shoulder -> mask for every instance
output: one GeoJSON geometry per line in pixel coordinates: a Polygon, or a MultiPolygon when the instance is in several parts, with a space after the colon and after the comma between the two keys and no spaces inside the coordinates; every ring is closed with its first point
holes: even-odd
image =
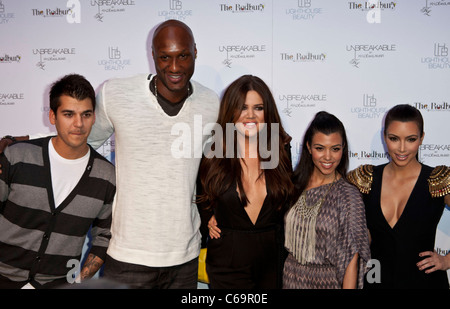
{"type": "Polygon", "coordinates": [[[345,178],[342,178],[337,181],[333,190],[335,194],[331,195],[338,210],[339,209],[340,213],[345,214],[353,213],[361,211],[364,207],[363,199],[360,192],[357,187],[348,182],[345,178]]]}
{"type": "Polygon", "coordinates": [[[359,189],[345,178],[341,178],[341,179],[337,181],[334,191],[337,193],[336,198],[341,200],[342,201],[347,201],[344,203],[349,203],[349,201],[353,201],[355,199],[360,199],[361,197],[361,193],[359,189]]]}
{"type": "Polygon", "coordinates": [[[120,90],[133,88],[134,92],[137,89],[147,89],[147,87],[145,86],[148,82],[148,75],[146,74],[139,74],[134,76],[119,78],[113,78],[106,81],[104,83],[101,88],[105,91],[108,90],[112,91],[121,89],[120,90]]]}
{"type": "Polygon", "coordinates": [[[44,145],[48,145],[48,141],[51,137],[44,137],[46,138],[41,138],[18,142],[6,148],[4,152],[6,157],[10,160],[23,161],[23,160],[27,161],[35,161],[33,160],[29,160],[33,157],[40,157],[39,161],[43,160],[42,159],[42,149],[44,145]]]}
{"type": "Polygon", "coordinates": [[[450,167],[444,165],[440,165],[435,167],[431,172],[428,178],[428,182],[429,190],[433,198],[434,197],[441,197],[450,194],[450,167]]]}
{"type": "Polygon", "coordinates": [[[218,102],[219,100],[219,98],[216,92],[209,88],[194,80],[191,80],[191,83],[193,88],[193,92],[195,96],[199,96],[209,98],[209,99],[215,101],[213,102],[218,102]]]}
{"type": "Polygon", "coordinates": [[[115,185],[115,166],[109,161],[94,149],[90,147],[92,157],[93,156],[91,176],[92,176],[106,180],[110,182],[115,185]]]}
{"type": "Polygon", "coordinates": [[[367,165],[362,165],[355,169],[351,171],[347,174],[347,179],[349,183],[355,186],[360,192],[364,194],[368,194],[370,192],[373,180],[373,174],[374,166],[369,164],[365,164],[367,165]]]}

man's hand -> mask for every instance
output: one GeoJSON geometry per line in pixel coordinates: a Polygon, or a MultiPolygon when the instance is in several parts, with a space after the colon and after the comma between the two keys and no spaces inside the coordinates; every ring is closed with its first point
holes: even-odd
{"type": "MultiPolygon", "coordinates": [[[[17,141],[20,141],[29,140],[29,136],[11,137],[13,136],[4,136],[0,141],[0,154],[3,153],[3,152],[6,148],[7,147],[17,141]]],[[[2,172],[2,168],[0,163],[0,175],[2,172]]]]}
{"type": "Polygon", "coordinates": [[[5,149],[7,147],[15,142],[29,140],[29,136],[28,135],[24,136],[20,136],[14,137],[9,135],[5,135],[0,141],[0,153],[2,153],[5,149]]]}
{"type": "Polygon", "coordinates": [[[14,142],[8,138],[2,138],[0,141],[0,153],[2,153],[6,148],[8,146],[14,142]]]}

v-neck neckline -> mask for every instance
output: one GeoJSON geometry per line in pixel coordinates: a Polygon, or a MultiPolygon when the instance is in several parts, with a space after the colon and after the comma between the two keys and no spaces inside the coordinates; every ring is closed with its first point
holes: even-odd
{"type": "Polygon", "coordinates": [[[49,201],[50,209],[52,213],[58,213],[62,211],[75,197],[79,191],[84,182],[85,178],[89,176],[92,169],[93,161],[94,157],[93,150],[90,146],[90,153],[87,165],[79,181],[68,195],[59,205],[55,205],[55,201],[54,197],[52,181],[51,174],[51,170],[49,152],[49,147],[48,143],[50,143],[52,137],[48,137],[45,144],[42,148],[43,157],[44,161],[44,166],[46,166],[47,179],[47,193],[49,201]]]}
{"type": "Polygon", "coordinates": [[[381,205],[381,194],[383,181],[383,177],[384,169],[386,168],[387,164],[381,169],[379,185],[379,193],[377,197],[378,201],[378,211],[389,230],[393,231],[398,229],[399,223],[401,224],[402,218],[406,217],[405,216],[405,212],[411,207],[408,207],[413,196],[416,191],[420,181],[422,179],[424,171],[423,165],[421,163],[421,168],[420,172],[410,193],[403,209],[398,219],[393,226],[390,225],[383,212],[381,205]]]}
{"type": "Polygon", "coordinates": [[[241,201],[240,195],[238,191],[238,187],[236,179],[234,182],[234,188],[233,192],[240,205],[242,206],[241,208],[244,213],[244,214],[248,221],[251,225],[253,227],[257,226],[257,225],[260,220],[261,214],[267,203],[269,194],[270,194],[268,189],[267,182],[265,183],[266,191],[266,195],[264,199],[254,224],[241,201]]]}

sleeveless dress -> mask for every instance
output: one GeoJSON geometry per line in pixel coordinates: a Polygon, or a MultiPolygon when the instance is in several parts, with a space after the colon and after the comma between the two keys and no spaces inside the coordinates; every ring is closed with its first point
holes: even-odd
{"type": "MultiPolygon", "coordinates": [[[[251,221],[242,204],[238,193],[236,182],[233,182],[229,189],[224,192],[217,201],[214,211],[218,226],[222,231],[220,239],[208,239],[207,246],[206,268],[210,281],[211,289],[273,289],[281,287],[282,262],[284,257],[282,235],[283,221],[283,212],[277,210],[268,187],[266,186],[267,194],[255,224],[251,221]]],[[[210,219],[203,214],[203,223],[210,219]]]]}
{"type": "Polygon", "coordinates": [[[447,273],[439,270],[429,274],[419,270],[416,264],[423,258],[419,257],[419,252],[433,251],[434,247],[436,230],[445,206],[444,197],[432,198],[428,186],[428,180],[433,168],[422,164],[422,169],[401,216],[393,228],[388,224],[382,212],[380,202],[383,169],[387,164],[373,167],[373,182],[369,193],[363,195],[366,211],[367,223],[371,236],[371,249],[372,259],[378,260],[381,272],[380,283],[374,282],[367,277],[364,288],[373,289],[404,289],[449,288],[447,273]]]}

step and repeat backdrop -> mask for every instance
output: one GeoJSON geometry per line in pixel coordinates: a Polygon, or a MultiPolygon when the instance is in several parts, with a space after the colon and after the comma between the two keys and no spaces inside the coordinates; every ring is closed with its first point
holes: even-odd
{"type": "MultiPolygon", "coordinates": [[[[303,134],[316,111],[325,110],[334,114],[344,122],[349,140],[350,169],[362,164],[380,164],[389,161],[382,137],[383,117],[389,108],[397,104],[409,103],[421,111],[425,121],[425,138],[419,153],[420,161],[428,165],[450,165],[450,65],[449,58],[450,36],[450,0],[349,1],[339,0],[38,0],[0,0],[0,135],[22,135],[55,131],[48,121],[48,91],[54,81],[69,73],[83,74],[98,89],[102,83],[111,78],[131,76],[140,73],[155,73],[151,52],[151,38],[156,25],[168,19],[178,19],[189,25],[194,32],[198,53],[194,79],[221,94],[228,84],[243,74],[252,74],[261,77],[273,91],[285,127],[293,139],[293,162],[297,163],[303,134]]],[[[444,255],[450,248],[450,212],[447,207],[438,228],[436,250],[444,255]]],[[[110,139],[99,151],[114,163],[114,138],[110,139]]]]}

